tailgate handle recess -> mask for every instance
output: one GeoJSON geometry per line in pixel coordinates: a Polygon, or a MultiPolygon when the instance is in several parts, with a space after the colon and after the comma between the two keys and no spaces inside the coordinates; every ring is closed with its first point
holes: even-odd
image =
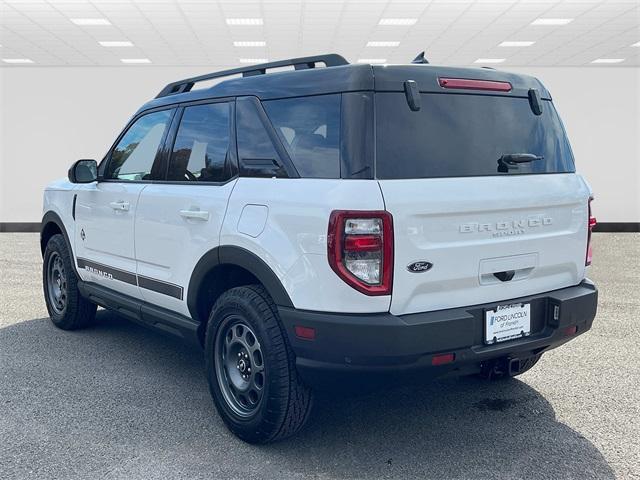
{"type": "Polygon", "coordinates": [[[515,275],[515,270],[506,270],[508,271],[494,272],[493,274],[496,278],[503,282],[507,282],[511,280],[512,280],[515,275]]]}

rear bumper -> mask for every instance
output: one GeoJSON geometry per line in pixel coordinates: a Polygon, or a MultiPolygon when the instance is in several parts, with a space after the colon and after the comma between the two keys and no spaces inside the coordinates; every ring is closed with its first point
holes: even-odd
{"type": "Polygon", "coordinates": [[[279,312],[294,352],[299,373],[311,385],[323,383],[332,376],[354,373],[394,373],[423,369],[437,376],[457,370],[471,373],[475,370],[479,371],[483,362],[505,357],[523,358],[549,350],[563,344],[590,329],[597,310],[597,288],[588,279],[578,285],[545,293],[481,305],[399,316],[388,313],[370,314],[344,314],[304,311],[279,306],[279,312]],[[531,302],[531,335],[524,338],[491,345],[484,344],[484,311],[497,305],[518,302],[531,302]],[[295,335],[295,325],[314,328],[317,336],[312,341],[299,338],[295,335]],[[453,353],[456,359],[447,365],[432,366],[433,356],[441,353],[453,353]]]}

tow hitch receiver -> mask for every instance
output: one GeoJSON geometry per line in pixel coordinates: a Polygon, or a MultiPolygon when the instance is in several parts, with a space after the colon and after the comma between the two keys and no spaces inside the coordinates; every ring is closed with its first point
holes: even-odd
{"type": "Polygon", "coordinates": [[[521,360],[518,358],[510,358],[512,359],[508,359],[508,375],[510,376],[514,376],[520,373],[521,367],[521,360]]]}
{"type": "Polygon", "coordinates": [[[481,364],[481,376],[490,379],[498,378],[507,376],[512,377],[520,374],[532,367],[540,359],[540,354],[533,354],[533,355],[514,357],[503,357],[486,361],[481,364]]]}

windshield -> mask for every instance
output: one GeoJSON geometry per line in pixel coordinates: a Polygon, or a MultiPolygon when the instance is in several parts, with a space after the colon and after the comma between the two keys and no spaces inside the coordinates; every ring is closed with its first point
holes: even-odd
{"type": "Polygon", "coordinates": [[[380,179],[426,178],[526,174],[565,173],[574,171],[573,156],[561,122],[551,102],[543,101],[542,115],[534,115],[527,98],[486,95],[427,93],[421,94],[421,109],[416,112],[409,108],[404,93],[377,93],[375,101],[376,119],[376,176],[380,179]],[[503,157],[517,160],[510,162],[498,161],[503,157]]]}

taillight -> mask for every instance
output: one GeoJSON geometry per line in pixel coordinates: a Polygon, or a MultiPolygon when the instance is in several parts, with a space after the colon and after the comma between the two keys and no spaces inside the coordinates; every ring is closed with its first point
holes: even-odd
{"type": "Polygon", "coordinates": [[[588,203],[588,230],[587,249],[585,265],[587,266],[591,265],[593,252],[592,249],[592,232],[597,223],[596,218],[592,214],[591,202],[593,201],[593,197],[590,197],[588,203]]]}
{"type": "Polygon", "coordinates": [[[387,295],[391,293],[392,287],[393,257],[393,232],[392,217],[390,213],[385,211],[333,211],[330,216],[327,241],[328,249],[328,258],[330,266],[342,280],[357,290],[368,295],[387,295]]]}

